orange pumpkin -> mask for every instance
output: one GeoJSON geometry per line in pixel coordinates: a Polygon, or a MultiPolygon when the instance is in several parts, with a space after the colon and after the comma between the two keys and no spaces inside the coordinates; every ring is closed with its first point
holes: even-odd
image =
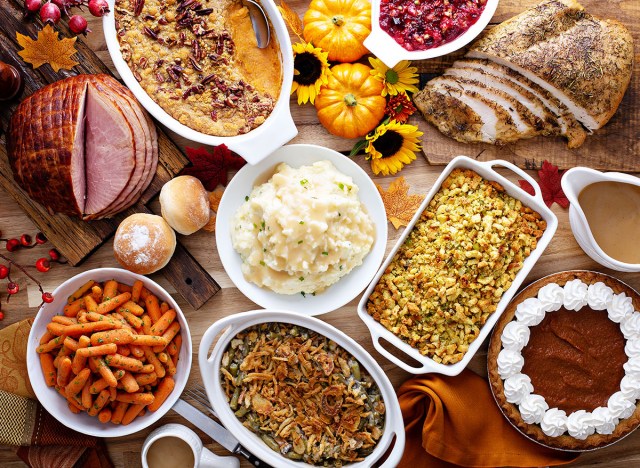
{"type": "Polygon", "coordinates": [[[332,67],[327,86],[322,87],[320,93],[316,98],[315,105],[320,123],[332,134],[347,138],[356,138],[365,135],[376,127],[384,115],[386,100],[381,95],[383,88],[383,83],[370,75],[371,67],[356,62],[355,64],[339,64],[332,67]]]}
{"type": "Polygon", "coordinates": [[[369,51],[362,45],[365,39],[371,32],[371,5],[370,0],[312,0],[308,9],[304,16],[304,26],[303,33],[304,39],[327,52],[329,61],[350,62],[356,61],[369,51]]]}

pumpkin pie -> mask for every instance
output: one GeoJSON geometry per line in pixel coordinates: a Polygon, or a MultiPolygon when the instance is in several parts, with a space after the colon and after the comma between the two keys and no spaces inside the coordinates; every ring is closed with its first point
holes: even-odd
{"type": "Polygon", "coordinates": [[[640,296],[636,291],[613,277],[591,271],[568,271],[546,277],[525,288],[510,304],[493,331],[488,357],[489,381],[496,401],[509,421],[529,438],[549,447],[575,451],[590,450],[608,445],[627,435],[640,424],[640,311],[640,296]]]}

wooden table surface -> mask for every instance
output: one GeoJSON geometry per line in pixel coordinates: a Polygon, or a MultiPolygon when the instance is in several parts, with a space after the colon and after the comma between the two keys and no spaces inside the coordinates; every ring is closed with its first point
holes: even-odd
{"type": "MultiPolygon", "coordinates": [[[[193,343],[194,357],[189,383],[200,382],[200,376],[197,361],[197,353],[202,334],[216,320],[229,315],[258,308],[234,287],[221,265],[212,233],[202,231],[187,237],[181,235],[181,240],[187,248],[222,287],[221,291],[196,312],[179,295],[173,294],[189,321],[193,343]]],[[[583,253],[573,237],[568,220],[568,211],[554,205],[552,209],[559,219],[559,228],[551,243],[526,280],[525,284],[548,274],[571,269],[589,269],[611,274],[640,291],[640,275],[615,272],[600,266],[583,253]]],[[[383,368],[397,389],[410,375],[393,365],[374,350],[366,327],[357,316],[356,309],[359,297],[347,305],[320,318],[344,331],[370,352],[383,368]]],[[[222,455],[227,454],[225,450],[179,415],[171,411],[166,416],[146,430],[123,438],[107,439],[110,454],[117,467],[139,467],[142,442],[155,427],[171,422],[185,424],[198,432],[207,447],[222,455]]],[[[601,466],[625,468],[640,465],[640,430],[611,447],[584,454],[570,466],[601,466]]],[[[299,107],[292,98],[292,113],[301,133],[292,142],[318,144],[341,150],[345,149],[345,141],[329,135],[317,122],[313,106],[299,107]]],[[[4,293],[2,306],[5,316],[0,328],[36,314],[40,296],[36,286],[14,269],[13,276],[23,290],[6,305],[4,293]]],[[[111,250],[113,242],[109,241],[78,268],[56,264],[47,274],[35,273],[49,292],[66,279],[82,271],[99,267],[118,267],[111,250]]],[[[33,223],[5,192],[0,190],[0,237],[18,237],[23,233],[36,234],[33,223]]],[[[430,166],[420,154],[417,160],[401,172],[411,186],[411,193],[426,194],[442,170],[442,166],[430,166]]],[[[100,22],[94,19],[89,22],[92,31],[87,40],[91,46],[108,65],[113,68],[102,36],[100,22]]],[[[48,245],[9,254],[23,264],[31,265],[52,246],[48,245]]],[[[0,447],[0,466],[8,468],[24,466],[10,447],[0,447]]],[[[480,375],[486,376],[486,342],[468,366],[480,375]]],[[[395,177],[374,177],[365,159],[358,156],[357,161],[377,183],[386,188],[395,177]]],[[[388,251],[401,233],[389,225],[388,251]]],[[[151,277],[172,292],[162,275],[156,274],[151,277]]],[[[159,214],[159,205],[156,199],[151,205],[152,210],[159,214]]],[[[518,178],[512,174],[504,172],[512,181],[518,178]]],[[[183,146],[189,142],[177,139],[183,146]]],[[[251,466],[243,460],[242,467],[251,466]]],[[[475,154],[471,146],[468,154],[475,154]]]]}

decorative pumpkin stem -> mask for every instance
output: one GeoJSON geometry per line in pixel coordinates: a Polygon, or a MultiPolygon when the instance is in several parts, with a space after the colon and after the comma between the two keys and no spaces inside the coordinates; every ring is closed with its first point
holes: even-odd
{"type": "Polygon", "coordinates": [[[351,93],[349,93],[344,97],[344,101],[346,105],[352,107],[357,105],[357,98],[351,93]]]}
{"type": "Polygon", "coordinates": [[[343,15],[336,15],[332,17],[332,23],[336,26],[340,27],[341,26],[345,23],[343,15]]]}

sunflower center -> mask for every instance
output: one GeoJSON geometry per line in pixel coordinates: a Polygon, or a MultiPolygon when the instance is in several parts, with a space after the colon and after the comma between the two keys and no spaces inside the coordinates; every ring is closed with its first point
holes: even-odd
{"type": "Polygon", "coordinates": [[[396,71],[392,69],[388,69],[385,74],[385,78],[386,82],[393,85],[394,84],[398,83],[399,79],[399,75],[396,71]]]}
{"type": "Polygon", "coordinates": [[[393,130],[388,130],[376,140],[374,145],[376,150],[380,152],[383,158],[391,157],[397,153],[401,148],[404,140],[402,136],[397,132],[393,130]]]}
{"type": "Polygon", "coordinates": [[[294,76],[293,80],[299,84],[305,86],[313,84],[321,77],[322,71],[322,64],[318,58],[313,53],[307,52],[302,52],[304,53],[297,54],[294,60],[294,68],[300,73],[294,76]]]}

